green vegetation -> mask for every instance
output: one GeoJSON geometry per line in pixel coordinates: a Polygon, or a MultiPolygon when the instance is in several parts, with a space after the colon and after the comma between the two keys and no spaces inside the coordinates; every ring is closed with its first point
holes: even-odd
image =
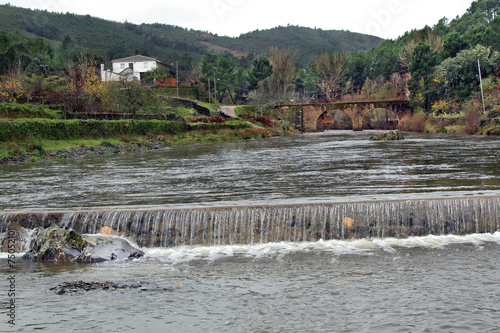
{"type": "Polygon", "coordinates": [[[19,104],[13,103],[0,103],[0,119],[5,118],[37,118],[58,119],[62,119],[62,112],[54,110],[42,105],[19,104]]]}
{"type": "Polygon", "coordinates": [[[111,22],[88,16],[25,9],[8,5],[0,5],[0,157],[27,154],[37,157],[61,144],[76,147],[83,145],[114,147],[126,143],[154,140],[174,145],[176,140],[187,142],[205,142],[200,133],[215,141],[229,137],[247,138],[281,134],[294,130],[298,120],[293,107],[279,111],[271,107],[277,104],[312,103],[327,103],[333,108],[340,99],[361,101],[408,99],[415,112],[399,124],[403,130],[439,132],[462,131],[468,133],[499,134],[500,108],[500,0],[476,0],[465,14],[452,20],[443,18],[435,26],[409,32],[394,41],[342,31],[327,31],[291,26],[251,32],[236,38],[222,37],[205,32],[161,24],[139,24],[111,22]],[[110,64],[111,60],[135,54],[154,57],[167,64],[179,62],[180,86],[157,86],[151,83],[156,78],[172,80],[171,74],[157,70],[146,73],[144,81],[100,82],[100,63],[110,64]],[[240,105],[234,110],[243,121],[216,121],[210,117],[200,121],[189,121],[194,117],[216,115],[218,106],[224,104],[240,105]],[[478,59],[480,63],[485,101],[484,110],[480,93],[478,59]],[[257,130],[249,128],[248,122],[266,128],[257,130]],[[111,116],[118,120],[96,120],[111,116]]]}
{"type": "Polygon", "coordinates": [[[8,141],[19,140],[23,138],[28,134],[39,139],[63,140],[84,138],[91,139],[114,137],[122,135],[156,135],[181,132],[186,130],[185,123],[178,121],[162,121],[158,120],[144,121],[143,120],[135,121],[122,120],[116,121],[75,120],[18,119],[18,120],[0,122],[0,141],[8,141]]]}

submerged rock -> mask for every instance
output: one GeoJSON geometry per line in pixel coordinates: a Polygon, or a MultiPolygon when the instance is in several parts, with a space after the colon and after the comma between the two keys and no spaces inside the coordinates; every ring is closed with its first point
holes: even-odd
{"type": "Polygon", "coordinates": [[[118,289],[127,290],[131,290],[136,289],[142,292],[167,291],[171,292],[177,289],[177,286],[169,287],[145,286],[141,283],[128,284],[120,284],[108,281],[104,282],[94,282],[75,281],[71,282],[64,282],[55,287],[49,288],[55,294],[62,295],[66,294],[70,295],[81,294],[88,291],[97,290],[114,291],[118,289]]]}
{"type": "Polygon", "coordinates": [[[95,235],[87,235],[83,236],[77,233],[71,228],[50,227],[39,233],[31,249],[23,258],[36,261],[87,262],[93,262],[139,258],[143,256],[144,252],[132,246],[127,240],[115,237],[95,235]]]}
{"type": "Polygon", "coordinates": [[[385,141],[400,140],[404,140],[404,136],[402,132],[399,130],[394,130],[379,136],[374,136],[370,137],[370,141],[385,141]]]}

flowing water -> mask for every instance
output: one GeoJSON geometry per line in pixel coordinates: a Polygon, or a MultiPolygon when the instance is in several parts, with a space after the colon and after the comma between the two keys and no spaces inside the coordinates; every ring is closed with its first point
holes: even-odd
{"type": "MultiPolygon", "coordinates": [[[[35,165],[0,166],[0,229],[17,217],[35,228],[52,218],[61,225],[77,227],[88,233],[98,232],[102,226],[110,226],[146,251],[146,258],[125,262],[68,265],[24,262],[16,253],[16,326],[8,324],[8,284],[2,284],[0,331],[154,332],[375,332],[489,332],[500,331],[500,171],[500,139],[485,137],[407,135],[406,140],[397,142],[369,142],[370,132],[355,133],[339,131],[261,140],[193,146],[99,157],[41,162],[35,165]],[[140,289],[95,290],[58,295],[50,289],[63,282],[81,280],[143,285],[140,289]],[[198,232],[184,221],[199,221],[198,232]]],[[[7,252],[0,254],[2,277],[13,273],[8,269],[7,252]]]]}

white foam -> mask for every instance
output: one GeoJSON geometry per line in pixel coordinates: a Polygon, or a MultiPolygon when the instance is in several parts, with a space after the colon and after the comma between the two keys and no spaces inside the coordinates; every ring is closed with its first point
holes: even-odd
{"type": "MultiPolygon", "coordinates": [[[[7,252],[0,252],[0,259],[5,259],[7,260],[11,254],[7,252]]],[[[14,253],[14,258],[13,260],[21,259],[22,257],[25,253],[24,252],[22,253],[14,253]]]]}
{"type": "Polygon", "coordinates": [[[329,252],[339,255],[353,254],[366,255],[371,255],[376,251],[396,252],[402,248],[427,248],[431,249],[442,248],[454,244],[468,244],[479,246],[489,243],[495,243],[500,244],[500,231],[493,234],[473,234],[462,236],[447,235],[443,236],[436,236],[412,237],[405,239],[390,238],[349,240],[336,240],[312,242],[287,242],[247,245],[230,245],[205,247],[201,246],[184,246],[172,248],[152,248],[144,249],[147,257],[154,257],[164,262],[175,264],[198,260],[204,260],[211,261],[229,257],[243,257],[253,259],[268,257],[277,257],[289,254],[303,252],[329,252]]]}
{"type": "MultiPolygon", "coordinates": [[[[288,242],[242,245],[198,246],[182,246],[171,248],[143,248],[147,257],[151,257],[167,263],[176,264],[199,260],[212,261],[230,257],[241,257],[255,259],[270,257],[279,257],[289,254],[305,252],[329,252],[339,256],[348,254],[371,255],[379,250],[394,253],[403,248],[422,248],[435,249],[457,244],[481,246],[487,243],[495,243],[500,245],[500,231],[495,233],[473,234],[461,236],[452,235],[436,236],[432,235],[421,237],[411,237],[403,239],[393,238],[342,240],[335,240],[312,242],[288,242]]],[[[0,251],[0,259],[8,259],[9,253],[0,251]]],[[[24,253],[15,253],[15,258],[20,259],[24,253]]]]}

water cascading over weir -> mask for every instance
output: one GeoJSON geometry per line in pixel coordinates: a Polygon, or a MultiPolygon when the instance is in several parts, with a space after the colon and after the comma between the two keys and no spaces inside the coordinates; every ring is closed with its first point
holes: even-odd
{"type": "Polygon", "coordinates": [[[13,212],[0,214],[0,241],[5,244],[5,235],[8,230],[16,230],[20,242],[19,251],[24,251],[29,247],[29,239],[34,237],[38,231],[53,225],[72,228],[79,233],[88,234],[100,233],[105,228],[113,235],[125,237],[141,247],[172,247],[184,245],[201,245],[205,246],[266,243],[273,242],[293,242],[344,239],[393,237],[398,238],[406,238],[411,236],[444,235],[449,234],[462,235],[476,233],[493,233],[500,230],[500,197],[471,197],[465,198],[378,201],[368,202],[297,204],[284,205],[219,207],[209,208],[132,210],[120,209],[54,212],[13,212]]]}

